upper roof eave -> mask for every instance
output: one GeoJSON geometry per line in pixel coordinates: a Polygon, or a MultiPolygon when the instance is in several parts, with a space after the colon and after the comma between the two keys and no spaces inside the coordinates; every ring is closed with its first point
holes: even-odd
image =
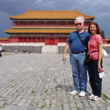
{"type": "Polygon", "coordinates": [[[82,16],[86,19],[92,19],[92,21],[95,17],[96,16],[91,16],[85,15],[81,13],[78,12],[76,8],[74,11],[70,10],[72,11],[62,10],[32,10],[28,9],[28,11],[22,14],[18,15],[9,16],[10,19],[74,19],[78,16],[82,16]]]}

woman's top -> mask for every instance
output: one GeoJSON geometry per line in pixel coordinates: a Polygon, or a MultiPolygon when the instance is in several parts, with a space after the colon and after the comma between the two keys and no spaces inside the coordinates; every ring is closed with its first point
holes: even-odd
{"type": "MultiPolygon", "coordinates": [[[[88,53],[86,54],[88,54],[93,51],[97,51],[95,50],[99,51],[98,46],[98,44],[102,44],[103,42],[102,37],[98,34],[97,34],[94,36],[91,35],[88,43],[88,53]]],[[[99,55],[98,56],[99,52],[94,52],[90,54],[92,58],[92,60],[97,60],[99,55]]]]}

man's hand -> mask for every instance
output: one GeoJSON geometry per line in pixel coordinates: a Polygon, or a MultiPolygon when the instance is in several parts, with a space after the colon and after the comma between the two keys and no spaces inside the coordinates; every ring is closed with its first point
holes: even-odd
{"type": "Polygon", "coordinates": [[[69,48],[70,44],[71,43],[66,42],[64,50],[63,57],[62,56],[63,60],[64,61],[65,61],[65,57],[67,57],[66,54],[69,48]]]}
{"type": "Polygon", "coordinates": [[[65,61],[65,57],[67,57],[66,54],[63,54],[63,61],[65,61]]]}

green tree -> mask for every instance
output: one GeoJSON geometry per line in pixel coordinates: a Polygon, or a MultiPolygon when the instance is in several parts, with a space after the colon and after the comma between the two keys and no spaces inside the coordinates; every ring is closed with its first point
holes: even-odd
{"type": "Polygon", "coordinates": [[[103,39],[107,39],[105,37],[105,34],[103,30],[101,30],[101,35],[103,39]]]}

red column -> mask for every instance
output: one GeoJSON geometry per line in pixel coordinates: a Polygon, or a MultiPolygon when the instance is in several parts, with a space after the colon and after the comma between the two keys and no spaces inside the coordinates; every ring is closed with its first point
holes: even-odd
{"type": "Polygon", "coordinates": [[[45,26],[47,26],[47,22],[45,22],[45,26]]]}
{"type": "Polygon", "coordinates": [[[18,44],[20,42],[20,38],[18,36],[18,44]]]}
{"type": "Polygon", "coordinates": [[[37,25],[37,20],[36,22],[36,27],[37,25]]]}
{"type": "Polygon", "coordinates": [[[26,37],[26,43],[28,43],[28,37],[26,37]]]}
{"type": "Polygon", "coordinates": [[[27,22],[27,27],[29,24],[29,22],[27,22]]]}
{"type": "Polygon", "coordinates": [[[59,22],[57,22],[57,26],[59,26],[59,22]]]}
{"type": "Polygon", "coordinates": [[[35,37],[35,41],[37,44],[37,37],[35,37]]]}
{"type": "Polygon", "coordinates": [[[66,28],[68,26],[68,22],[66,22],[66,28]]]}
{"type": "Polygon", "coordinates": [[[87,24],[88,23],[84,22],[84,26],[87,26],[87,24]]]}
{"type": "Polygon", "coordinates": [[[20,22],[18,22],[18,26],[20,26],[20,22]]]}
{"type": "Polygon", "coordinates": [[[47,36],[45,39],[45,45],[48,45],[49,43],[49,38],[47,36]]]}

